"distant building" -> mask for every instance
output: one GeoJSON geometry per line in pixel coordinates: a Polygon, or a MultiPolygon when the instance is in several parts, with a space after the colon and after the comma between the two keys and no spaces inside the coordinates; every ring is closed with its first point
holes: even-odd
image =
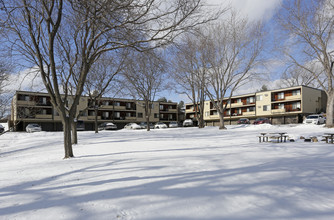
{"type": "MultiPolygon", "coordinates": [[[[62,125],[60,117],[57,112],[53,107],[50,101],[50,97],[47,93],[43,93],[22,91],[16,91],[11,103],[11,116],[10,125],[14,131],[24,131],[28,123],[36,123],[42,126],[42,131],[62,131],[62,125]]],[[[139,122],[146,121],[146,117],[144,109],[144,102],[139,100],[127,99],[123,99],[103,97],[104,98],[99,99],[99,106],[97,115],[99,124],[105,122],[112,122],[118,126],[118,128],[123,128],[124,125],[131,122],[139,122]]],[[[154,101],[152,105],[152,112],[150,118],[150,123],[161,122],[168,123],[172,121],[178,121],[178,116],[177,103],[173,102],[158,102],[154,101]]],[[[90,98],[86,96],[82,96],[79,103],[77,112],[81,115],[78,120],[84,124],[84,130],[94,130],[95,111],[94,107],[90,107],[90,98]]],[[[71,96],[68,99],[69,105],[71,102],[71,96]]]]}
{"type": "MultiPolygon", "coordinates": [[[[321,90],[305,86],[297,86],[288,88],[258,92],[244,95],[232,96],[230,102],[228,98],[224,98],[224,104],[228,103],[226,111],[224,113],[224,117],[225,123],[235,124],[239,118],[247,118],[253,121],[259,117],[265,117],[270,119],[273,124],[278,124],[301,123],[303,120],[303,116],[311,114],[325,112],[326,110],[327,97],[325,92],[321,90]]],[[[219,126],[219,118],[218,113],[211,101],[205,101],[204,105],[204,120],[206,125],[219,126]]],[[[186,104],[186,119],[191,119],[196,120],[196,112],[193,104],[186,104]]]]}

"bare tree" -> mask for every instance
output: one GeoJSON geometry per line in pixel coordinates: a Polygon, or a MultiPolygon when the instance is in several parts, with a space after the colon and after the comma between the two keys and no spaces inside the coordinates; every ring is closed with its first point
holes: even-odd
{"type": "MultiPolygon", "coordinates": [[[[304,69],[292,64],[292,65],[287,67],[283,73],[281,78],[280,87],[283,88],[289,87],[298,86],[302,85],[309,86],[316,88],[319,88],[320,86],[318,82],[314,77],[314,75],[309,73],[309,72],[304,70],[304,69]]],[[[315,72],[319,72],[318,65],[314,64],[310,64],[309,69],[314,69],[311,71],[315,72]]]]}
{"type": "Polygon", "coordinates": [[[8,113],[10,103],[10,99],[6,93],[5,88],[8,84],[8,67],[2,62],[0,62],[0,118],[3,118],[6,113],[8,113]]]}
{"type": "Polygon", "coordinates": [[[65,158],[73,157],[71,137],[71,124],[75,117],[78,103],[88,74],[92,66],[103,53],[121,48],[131,47],[141,50],[162,46],[172,42],[178,35],[203,22],[207,22],[211,18],[205,18],[199,13],[202,6],[202,0],[174,0],[167,5],[157,0],[131,1],[111,1],[71,0],[67,1],[59,0],[41,0],[37,1],[23,0],[3,0],[1,4],[1,22],[9,32],[2,36],[7,42],[4,46],[10,44],[11,48],[25,57],[27,62],[38,67],[46,89],[50,96],[52,104],[61,117],[64,131],[64,140],[65,158]],[[71,94],[69,88],[76,88],[75,92],[71,94]]]}
{"type": "Polygon", "coordinates": [[[260,54],[263,49],[263,32],[261,24],[253,24],[244,19],[239,18],[236,13],[232,12],[230,17],[222,23],[210,26],[206,29],[203,29],[203,36],[201,39],[202,45],[205,45],[202,51],[204,57],[202,62],[207,71],[206,82],[206,93],[210,99],[219,116],[220,122],[219,129],[226,129],[224,122],[224,116],[228,103],[223,98],[229,96],[230,99],[234,91],[253,77],[257,69],[261,63],[260,54]]]}
{"type": "Polygon", "coordinates": [[[334,95],[334,89],[333,82],[334,78],[333,71],[334,57],[333,43],[332,45],[334,34],[334,5],[332,0],[313,0],[307,1],[295,0],[285,2],[282,9],[279,14],[277,20],[285,32],[284,34],[289,37],[285,43],[285,53],[294,65],[301,69],[306,73],[315,78],[320,87],[327,93],[326,122],[326,127],[333,127],[334,95]],[[314,71],[311,64],[315,65],[318,67],[317,71],[314,71]]]}
{"type": "Polygon", "coordinates": [[[165,61],[161,55],[154,51],[146,51],[148,52],[136,53],[134,52],[131,59],[128,59],[122,74],[124,78],[124,87],[128,89],[130,95],[136,99],[140,99],[143,100],[144,104],[145,117],[147,125],[147,131],[150,131],[150,119],[152,106],[157,94],[163,90],[165,81],[164,76],[166,69],[165,65],[165,61]]]}
{"type": "Polygon", "coordinates": [[[175,51],[175,57],[172,58],[172,66],[175,68],[172,68],[171,73],[173,79],[176,86],[176,92],[180,94],[184,94],[192,101],[194,109],[195,118],[198,122],[198,128],[205,128],[204,121],[204,102],[206,98],[205,93],[205,76],[206,72],[202,62],[203,57],[201,53],[203,46],[199,40],[198,36],[191,34],[187,34],[183,39],[181,43],[176,46],[175,51]]]}
{"type": "Polygon", "coordinates": [[[93,107],[95,111],[95,133],[98,133],[98,121],[97,112],[101,105],[100,100],[102,96],[111,91],[116,94],[119,89],[112,88],[113,84],[115,87],[116,82],[115,78],[122,70],[124,64],[125,58],[125,54],[121,52],[113,55],[113,56],[108,55],[103,55],[101,59],[96,62],[92,67],[92,69],[88,75],[85,87],[85,91],[88,95],[90,99],[89,107],[93,107]]]}

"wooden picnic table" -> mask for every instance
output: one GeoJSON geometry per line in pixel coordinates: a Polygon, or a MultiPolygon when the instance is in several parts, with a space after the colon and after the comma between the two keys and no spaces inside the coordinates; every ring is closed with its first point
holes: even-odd
{"type": "Polygon", "coordinates": [[[286,134],[288,133],[284,132],[277,132],[273,133],[260,133],[261,136],[257,136],[259,137],[259,141],[261,144],[261,137],[263,142],[268,142],[269,137],[270,138],[273,139],[277,139],[278,142],[283,142],[283,138],[284,138],[284,142],[286,142],[287,135],[286,134]]]}
{"type": "Polygon", "coordinates": [[[322,136],[326,139],[326,143],[328,143],[328,139],[330,139],[330,143],[333,144],[334,140],[333,142],[334,137],[334,133],[324,133],[324,136],[322,136]]]}

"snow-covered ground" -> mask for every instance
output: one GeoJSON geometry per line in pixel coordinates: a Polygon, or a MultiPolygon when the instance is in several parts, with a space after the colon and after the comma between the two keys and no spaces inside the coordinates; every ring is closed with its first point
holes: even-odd
{"type": "Polygon", "coordinates": [[[194,219],[227,220],[292,219],[334,219],[334,145],[321,142],[304,142],[299,136],[320,136],[327,132],[334,132],[334,130],[314,125],[285,125],[279,126],[263,125],[251,126],[230,126],[224,131],[219,131],[217,127],[208,127],[204,129],[192,128],[182,128],[146,131],[131,131],[127,130],[113,131],[104,131],[97,134],[86,132],[79,132],[79,144],[74,146],[75,158],[64,160],[62,132],[18,133],[9,132],[0,136],[0,219],[75,219],[104,219],[187,220],[194,219]],[[271,132],[284,131],[297,140],[295,142],[279,143],[259,143],[257,137],[262,131],[271,132]]]}

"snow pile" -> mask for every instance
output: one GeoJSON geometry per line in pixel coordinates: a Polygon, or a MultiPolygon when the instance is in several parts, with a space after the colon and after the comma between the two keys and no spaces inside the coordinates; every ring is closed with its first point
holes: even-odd
{"type": "Polygon", "coordinates": [[[266,125],[250,126],[228,126],[227,130],[221,131],[216,127],[208,127],[204,129],[192,128],[182,128],[145,131],[131,131],[127,130],[113,131],[104,131],[97,134],[90,132],[79,132],[79,145],[74,146],[75,159],[63,160],[62,132],[18,133],[6,133],[0,137],[0,219],[143,219],[147,220],[196,219],[210,219],[214,220],[227,219],[334,219],[334,152],[334,146],[323,142],[304,142],[299,136],[317,136],[319,140],[323,134],[334,130],[314,125],[284,125],[280,126],[266,125]],[[289,136],[296,138],[295,142],[279,143],[259,143],[257,136],[262,132],[287,132],[289,136]]]}

